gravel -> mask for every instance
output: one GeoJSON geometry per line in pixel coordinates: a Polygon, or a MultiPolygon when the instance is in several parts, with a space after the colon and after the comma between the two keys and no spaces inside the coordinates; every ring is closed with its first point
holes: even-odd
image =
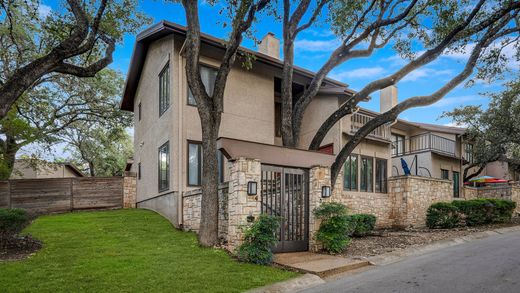
{"type": "Polygon", "coordinates": [[[431,230],[426,228],[422,229],[413,229],[397,231],[395,230],[377,230],[368,236],[357,238],[353,238],[349,246],[341,255],[353,258],[360,258],[378,255],[394,251],[401,250],[412,247],[416,247],[426,245],[433,242],[461,237],[474,233],[500,228],[520,225],[520,218],[515,218],[511,223],[503,224],[497,224],[474,227],[463,227],[452,229],[439,229],[431,230]]]}

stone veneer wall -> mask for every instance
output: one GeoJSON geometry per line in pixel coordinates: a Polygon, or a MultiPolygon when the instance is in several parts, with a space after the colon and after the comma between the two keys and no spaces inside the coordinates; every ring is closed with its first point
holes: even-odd
{"type": "Polygon", "coordinates": [[[452,182],[448,180],[413,176],[399,176],[389,178],[388,183],[388,188],[389,194],[393,197],[391,218],[394,220],[393,226],[402,228],[413,227],[421,227],[425,226],[426,212],[430,205],[436,202],[452,200],[452,182]]]}
{"type": "MultiPolygon", "coordinates": [[[[190,191],[183,193],[183,229],[187,231],[194,231],[198,233],[201,219],[201,202],[202,190],[200,189],[190,191]]],[[[218,192],[219,194],[219,231],[219,237],[222,243],[226,243],[228,234],[228,190],[229,182],[220,184],[218,192]]]]}
{"type": "Polygon", "coordinates": [[[509,199],[511,199],[512,194],[512,186],[491,186],[489,187],[464,187],[464,199],[485,198],[509,199]]]}
{"type": "Polygon", "coordinates": [[[123,208],[136,208],[136,174],[132,172],[125,172],[123,180],[123,208]]]}
{"type": "Polygon", "coordinates": [[[315,235],[319,228],[320,221],[316,219],[313,215],[313,210],[317,207],[323,202],[328,202],[333,201],[334,195],[327,199],[323,199],[321,196],[321,192],[322,186],[331,186],[330,168],[321,166],[313,166],[309,171],[309,250],[313,251],[317,251],[321,248],[315,239],[315,235]]]}
{"type": "Polygon", "coordinates": [[[520,214],[520,186],[518,185],[513,185],[512,188],[511,196],[511,200],[516,202],[517,203],[516,212],[518,214],[520,214]]]}

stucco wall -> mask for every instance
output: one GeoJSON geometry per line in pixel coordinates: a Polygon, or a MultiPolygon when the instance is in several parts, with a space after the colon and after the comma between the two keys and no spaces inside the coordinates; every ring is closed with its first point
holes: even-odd
{"type": "Polygon", "coordinates": [[[173,225],[177,227],[179,226],[178,215],[178,209],[177,211],[178,203],[178,192],[169,192],[158,196],[147,199],[136,204],[137,208],[141,208],[148,209],[155,211],[163,216],[170,221],[173,225]]]}

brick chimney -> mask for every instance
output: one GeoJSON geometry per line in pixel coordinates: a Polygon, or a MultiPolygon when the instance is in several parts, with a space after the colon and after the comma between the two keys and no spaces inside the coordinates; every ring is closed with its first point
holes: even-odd
{"type": "Polygon", "coordinates": [[[380,91],[380,112],[383,113],[389,110],[394,107],[397,103],[398,102],[397,87],[394,85],[388,87],[381,90],[380,91]]]}
{"type": "Polygon", "coordinates": [[[280,59],[280,40],[276,38],[274,34],[270,32],[264,36],[262,40],[258,46],[258,52],[262,53],[275,58],[280,59]]]}

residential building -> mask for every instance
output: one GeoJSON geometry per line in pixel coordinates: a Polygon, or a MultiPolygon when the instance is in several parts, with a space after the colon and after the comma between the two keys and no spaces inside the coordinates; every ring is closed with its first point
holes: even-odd
{"type": "Polygon", "coordinates": [[[52,178],[59,178],[82,177],[86,177],[76,166],[71,163],[66,162],[60,163],[54,163],[42,161],[27,160],[21,159],[17,159],[14,165],[12,175],[11,173],[10,179],[29,179],[52,178]]]}

